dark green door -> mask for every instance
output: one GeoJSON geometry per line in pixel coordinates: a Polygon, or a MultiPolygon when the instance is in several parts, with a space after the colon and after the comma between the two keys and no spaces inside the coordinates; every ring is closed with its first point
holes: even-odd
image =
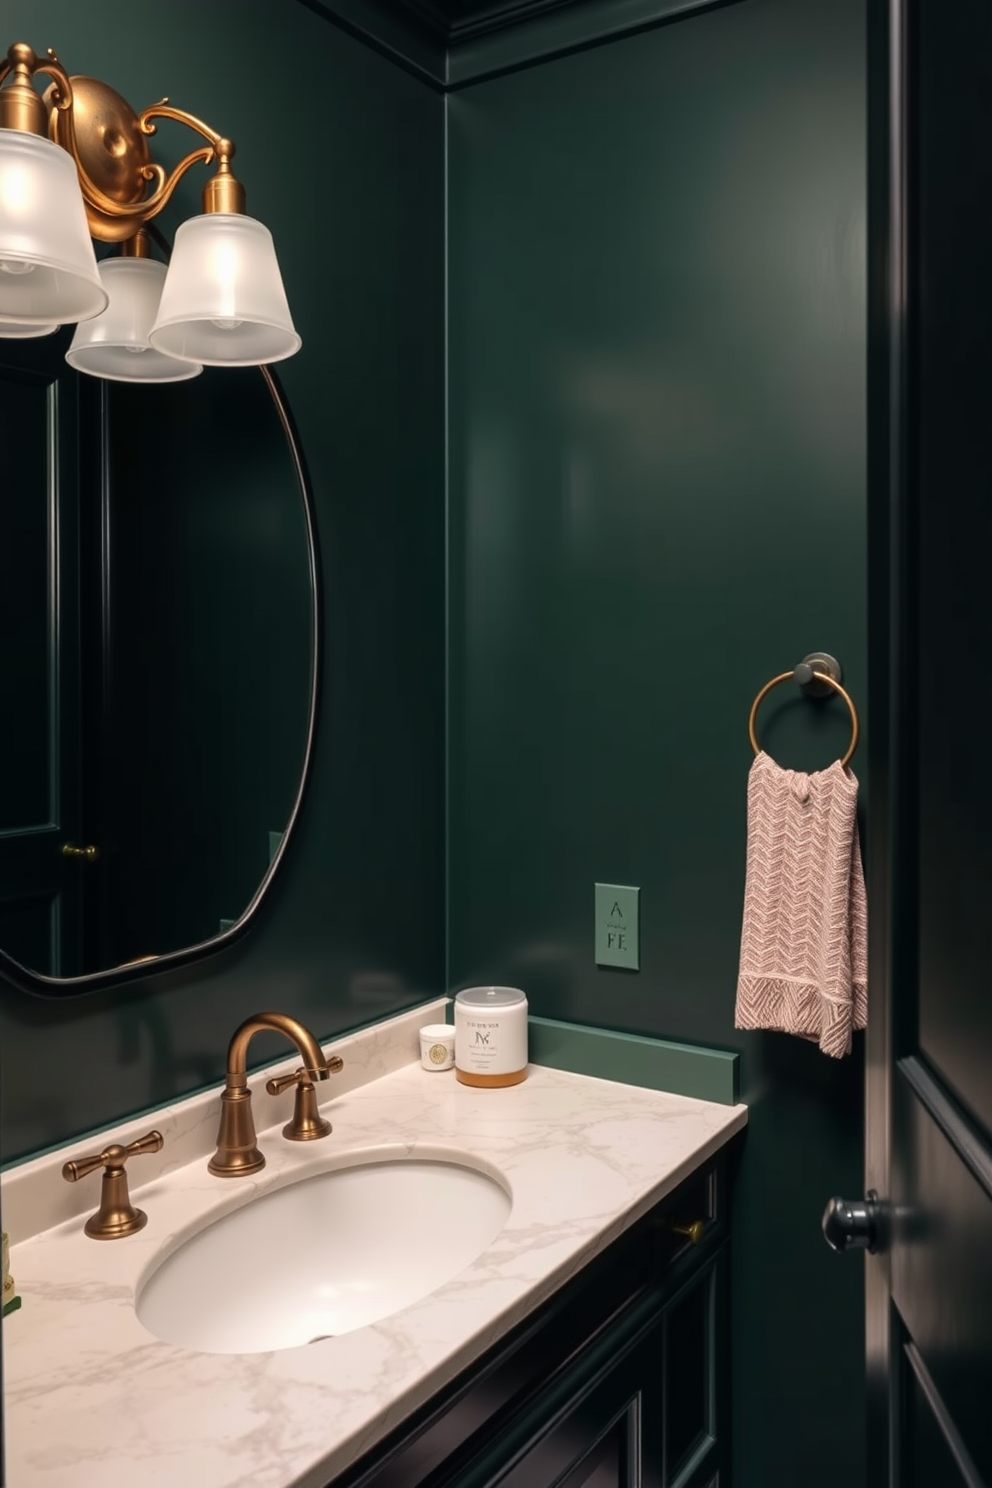
{"type": "Polygon", "coordinates": [[[873,310],[871,440],[872,769],[869,856],[872,947],[867,1065],[866,1187],[878,1193],[877,1210],[861,1215],[864,1238],[875,1241],[866,1268],[870,1481],[874,1488],[976,1488],[992,1484],[992,1006],[988,926],[992,893],[992,794],[989,790],[989,651],[992,634],[992,135],[992,7],[984,0],[877,0],[871,33],[873,310]]]}
{"type": "Polygon", "coordinates": [[[80,743],[79,586],[75,376],[54,377],[64,366],[56,348],[9,341],[0,344],[0,701],[0,944],[19,961],[49,975],[71,975],[83,970],[82,901],[86,888],[87,860],[64,855],[64,846],[83,846],[80,743]]]}

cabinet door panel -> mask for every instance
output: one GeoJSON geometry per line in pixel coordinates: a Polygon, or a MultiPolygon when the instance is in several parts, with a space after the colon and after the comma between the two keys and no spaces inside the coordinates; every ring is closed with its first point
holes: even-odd
{"type": "Polygon", "coordinates": [[[489,1482],[493,1488],[577,1488],[661,1488],[661,1479],[640,1473],[642,1435],[646,1416],[653,1414],[660,1420],[661,1397],[649,1388],[646,1401],[642,1390],[629,1390],[634,1373],[632,1356],[618,1369],[613,1370],[586,1394],[572,1403],[554,1424],[506,1471],[497,1473],[489,1482]]]}
{"type": "Polygon", "coordinates": [[[712,1478],[718,1448],[715,1391],[715,1313],[720,1273],[719,1262],[707,1268],[631,1340],[612,1356],[601,1357],[594,1368],[574,1370],[571,1393],[532,1443],[506,1467],[488,1478],[486,1488],[688,1488],[712,1478]]]}
{"type": "Polygon", "coordinates": [[[466,1471],[443,1480],[446,1488],[697,1488],[716,1481],[726,1453],[725,1403],[717,1400],[718,1343],[717,1310],[724,1307],[725,1254],[719,1253],[670,1299],[660,1299],[598,1340],[544,1395],[535,1398],[527,1414],[466,1471]]]}
{"type": "Polygon", "coordinates": [[[716,1435],[714,1419],[713,1342],[715,1273],[710,1272],[671,1306],[666,1316],[665,1339],[665,1448],[666,1482],[675,1483],[686,1466],[704,1444],[716,1435]]]}
{"type": "Polygon", "coordinates": [[[637,1488],[637,1462],[636,1453],[638,1429],[637,1414],[639,1407],[639,1398],[630,1402],[627,1408],[611,1425],[562,1482],[561,1488],[637,1488]]]}

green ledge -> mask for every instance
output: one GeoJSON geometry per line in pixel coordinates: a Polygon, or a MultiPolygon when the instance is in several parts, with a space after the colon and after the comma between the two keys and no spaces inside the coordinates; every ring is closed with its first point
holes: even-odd
{"type": "Polygon", "coordinates": [[[529,1058],[533,1063],[580,1074],[730,1105],[738,1103],[739,1056],[734,1053],[531,1016],[529,1020],[529,1058]]]}

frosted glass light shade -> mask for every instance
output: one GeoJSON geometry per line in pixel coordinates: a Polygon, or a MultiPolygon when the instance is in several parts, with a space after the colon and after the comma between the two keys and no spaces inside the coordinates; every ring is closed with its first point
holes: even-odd
{"type": "Polygon", "coordinates": [[[115,381],[158,383],[187,380],[202,372],[202,365],[168,356],[149,345],[148,334],[156,315],[166,274],[166,266],[152,259],[123,257],[104,261],[99,266],[99,275],[109,298],[108,306],[100,315],[79,325],[66,356],[66,362],[81,372],[115,381]]]}
{"type": "Polygon", "coordinates": [[[292,322],[270,232],[263,224],[245,215],[213,213],[190,218],[178,228],[157,318],[149,336],[152,346],[165,353],[209,365],[257,365],[282,360],[294,354],[302,344],[292,322]]]}
{"type": "Polygon", "coordinates": [[[25,324],[0,319],[0,339],[24,339],[44,337],[52,334],[61,327],[56,323],[25,324]]]}
{"type": "Polygon", "coordinates": [[[0,319],[31,325],[77,322],[99,314],[107,302],[107,294],[99,278],[75,166],[67,151],[47,139],[20,131],[0,129],[0,319]]]}

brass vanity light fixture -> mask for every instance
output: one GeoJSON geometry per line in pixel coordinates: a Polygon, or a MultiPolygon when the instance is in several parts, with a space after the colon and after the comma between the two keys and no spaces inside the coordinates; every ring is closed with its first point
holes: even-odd
{"type": "Polygon", "coordinates": [[[147,1214],[131,1205],[125,1164],[130,1156],[161,1151],[164,1144],[162,1134],[155,1129],[144,1137],[126,1146],[111,1144],[100,1153],[63,1164],[62,1175],[67,1182],[75,1182],[102,1167],[103,1173],[99,1210],[87,1220],[84,1228],[86,1235],[96,1239],[112,1239],[125,1237],[141,1230],[147,1222],[147,1214]]]}
{"type": "Polygon", "coordinates": [[[338,1057],[326,1059],[314,1036],[293,1017],[275,1012],[263,1012],[250,1017],[236,1029],[228,1049],[226,1081],[221,1097],[221,1114],[216,1151],[207,1166],[215,1176],[236,1177],[258,1172],[265,1165],[265,1157],[258,1148],[251,1107],[251,1094],[247,1082],[247,1053],[250,1042],[256,1033],[266,1030],[280,1032],[296,1046],[304,1067],[285,1082],[275,1080],[269,1083],[283,1089],[295,1081],[298,1085],[297,1108],[301,1129],[285,1133],[295,1140],[307,1140],[326,1135],[331,1128],[328,1122],[325,1130],[317,1112],[312,1082],[325,1080],[344,1066],[338,1057]],[[312,1108],[307,1103],[305,1088],[309,1083],[312,1108]],[[316,1128],[303,1131],[304,1124],[312,1125],[316,1120],[316,1128]]]}
{"type": "Polygon", "coordinates": [[[235,144],[195,116],[162,100],[138,113],[109,85],[93,78],[68,75],[52,51],[40,59],[29,45],[17,42],[0,62],[0,337],[43,335],[68,322],[80,325],[66,360],[91,375],[130,381],[176,380],[196,375],[203,365],[260,365],[290,357],[302,345],[290,315],[271,236],[266,226],[245,214],[245,190],[230,168],[235,144]],[[180,225],[168,269],[150,257],[146,226],[166,206],[186,172],[197,163],[217,167],[203,190],[203,212],[180,225]],[[184,124],[206,141],[168,172],[151,158],[148,141],[161,117],[184,124]],[[121,256],[97,264],[91,238],[121,247],[121,256]],[[44,98],[32,83],[39,75],[52,79],[44,98]]]}

